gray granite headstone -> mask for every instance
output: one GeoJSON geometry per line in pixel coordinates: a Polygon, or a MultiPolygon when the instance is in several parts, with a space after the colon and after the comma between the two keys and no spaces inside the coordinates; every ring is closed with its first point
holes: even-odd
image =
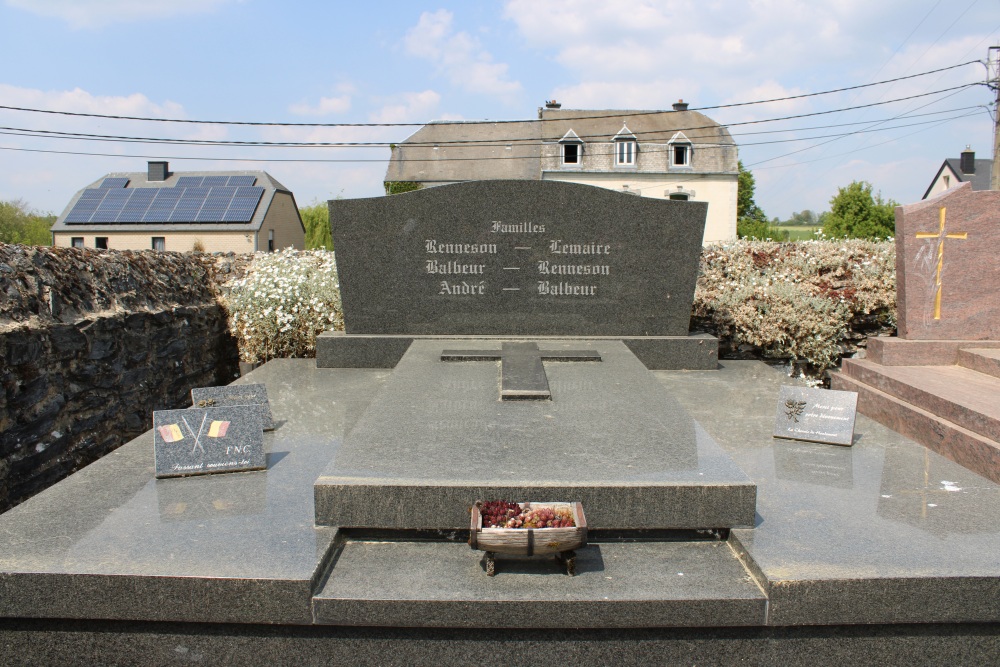
{"type": "Polygon", "coordinates": [[[592,186],[548,181],[477,181],[436,187],[389,197],[330,201],[329,207],[347,334],[687,336],[708,203],[644,198],[592,186]]]}
{"type": "Polygon", "coordinates": [[[234,384],[226,386],[195,388],[191,390],[193,407],[203,408],[208,407],[218,407],[240,405],[257,405],[261,416],[263,430],[273,430],[274,426],[265,384],[234,384]]]}
{"type": "Polygon", "coordinates": [[[177,410],[153,411],[155,476],[159,478],[262,469],[266,468],[266,457],[263,444],[263,433],[259,409],[255,406],[228,406],[224,407],[196,408],[177,410]]]}
{"type": "Polygon", "coordinates": [[[781,386],[776,413],[773,436],[783,438],[849,446],[852,445],[857,408],[857,392],[790,386],[781,386]]]}

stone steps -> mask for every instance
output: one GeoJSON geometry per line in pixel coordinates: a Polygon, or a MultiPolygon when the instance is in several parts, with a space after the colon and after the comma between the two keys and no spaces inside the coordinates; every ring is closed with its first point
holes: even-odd
{"type": "Polygon", "coordinates": [[[566,576],[554,558],[496,556],[496,577],[485,575],[483,554],[460,542],[345,540],[328,579],[313,599],[314,623],[344,626],[487,628],[503,633],[515,628],[605,628],[730,626],[765,625],[767,598],[726,541],[595,542],[577,551],[576,576],[566,576]]]}
{"type": "MultiPolygon", "coordinates": [[[[879,367],[860,370],[859,360],[844,360],[842,372],[831,373],[831,385],[833,389],[858,392],[858,408],[861,413],[918,442],[941,455],[995,482],[1000,482],[1000,442],[969,429],[929,409],[927,405],[918,405],[864,381],[873,379],[875,384],[905,394],[931,397],[927,404],[942,403],[942,398],[919,388],[911,388],[907,392],[900,379],[877,375],[877,371],[912,367],[879,367]]],[[[992,398],[994,405],[998,400],[998,394],[994,392],[992,398]]],[[[941,370],[949,367],[930,367],[941,370]]],[[[921,367],[925,371],[931,368],[921,367]]]]}
{"type": "Polygon", "coordinates": [[[957,363],[961,366],[993,377],[1000,378],[1000,349],[980,348],[961,349],[958,354],[957,363]]]}
{"type": "Polygon", "coordinates": [[[853,379],[994,441],[1000,440],[1000,379],[960,366],[882,366],[865,359],[845,359],[842,365],[842,372],[853,379]]]}

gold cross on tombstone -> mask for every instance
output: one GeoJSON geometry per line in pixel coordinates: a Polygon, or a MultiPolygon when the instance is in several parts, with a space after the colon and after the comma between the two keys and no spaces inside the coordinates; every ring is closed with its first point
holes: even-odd
{"type": "Polygon", "coordinates": [[[968,239],[968,232],[959,232],[948,234],[945,233],[945,226],[946,210],[944,206],[940,210],[940,224],[938,233],[924,232],[917,232],[916,238],[938,238],[937,255],[938,260],[936,269],[935,286],[934,319],[941,320],[941,305],[942,283],[941,277],[943,265],[943,258],[944,242],[946,238],[959,239],[968,239]]]}

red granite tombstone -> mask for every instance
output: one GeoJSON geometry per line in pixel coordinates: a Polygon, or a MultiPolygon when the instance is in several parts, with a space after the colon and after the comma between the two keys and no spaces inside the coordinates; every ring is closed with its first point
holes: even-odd
{"type": "Polygon", "coordinates": [[[898,337],[911,340],[1000,340],[1000,191],[973,191],[970,184],[963,184],[938,197],[896,209],[896,237],[898,337]]]}

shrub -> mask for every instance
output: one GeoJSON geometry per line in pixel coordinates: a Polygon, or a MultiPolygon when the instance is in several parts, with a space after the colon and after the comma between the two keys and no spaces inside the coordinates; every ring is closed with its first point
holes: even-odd
{"type": "Polygon", "coordinates": [[[245,362],[260,362],[279,357],[315,357],[315,342],[317,334],[330,329],[343,329],[342,309],[334,253],[320,250],[304,251],[286,249],[277,253],[257,253],[245,277],[223,284],[222,300],[229,316],[229,329],[237,339],[241,360],[245,362]]]}
{"type": "Polygon", "coordinates": [[[837,364],[841,355],[851,350],[853,340],[865,337],[856,333],[856,329],[869,328],[884,330],[895,327],[895,260],[893,243],[858,240],[785,243],[751,240],[740,240],[732,243],[708,246],[703,250],[693,315],[721,338],[721,344],[735,354],[748,349],[765,357],[804,362],[816,373],[837,364]]]}

